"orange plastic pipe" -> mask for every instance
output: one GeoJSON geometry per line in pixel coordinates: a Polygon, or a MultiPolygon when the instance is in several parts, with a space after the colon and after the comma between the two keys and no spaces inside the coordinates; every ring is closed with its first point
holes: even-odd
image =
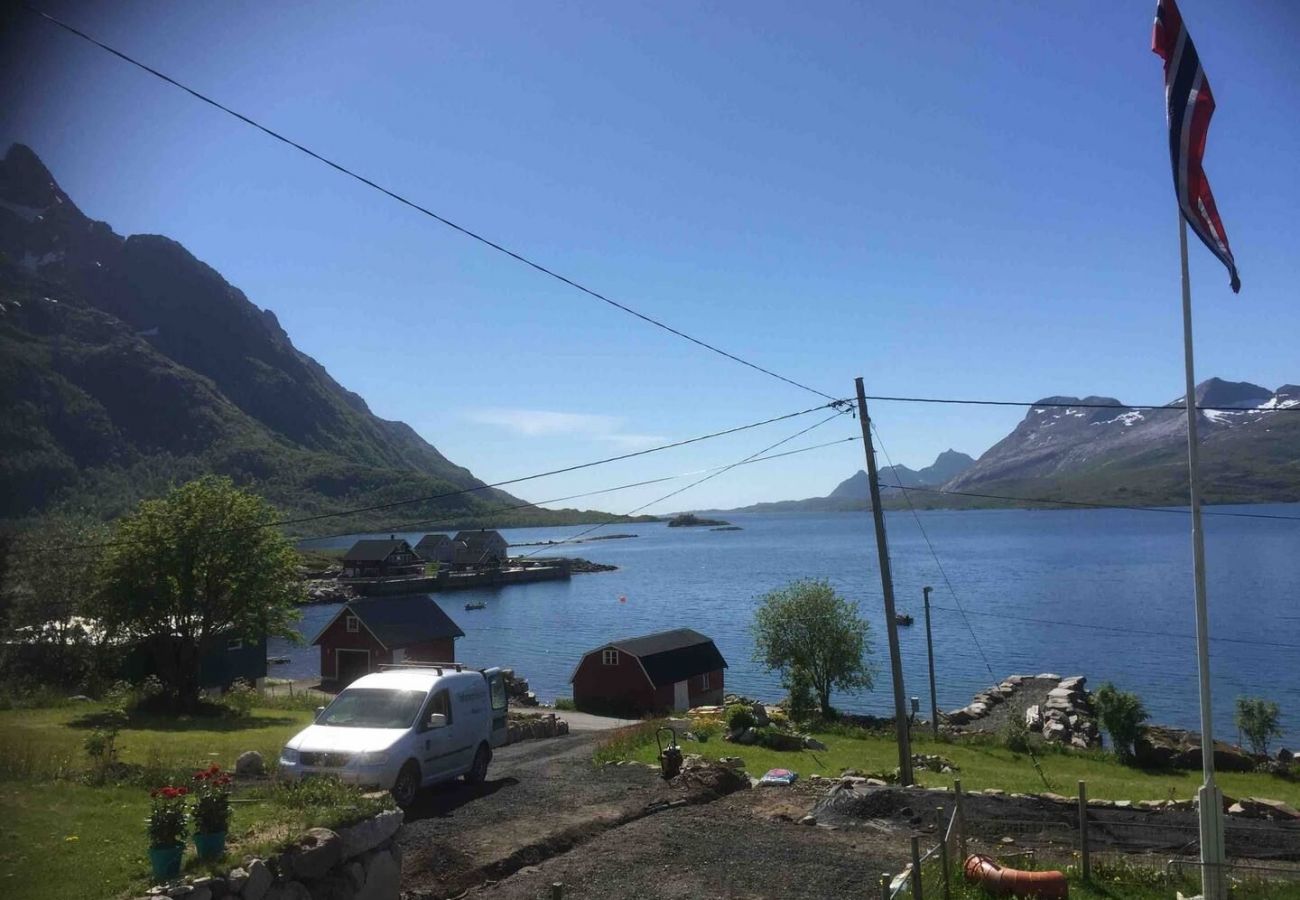
{"type": "Polygon", "coordinates": [[[992,858],[974,853],[965,860],[964,871],[966,879],[980,884],[993,895],[1027,898],[1037,898],[1041,900],[1068,900],[1068,882],[1061,871],[1025,871],[1001,866],[992,858]]]}

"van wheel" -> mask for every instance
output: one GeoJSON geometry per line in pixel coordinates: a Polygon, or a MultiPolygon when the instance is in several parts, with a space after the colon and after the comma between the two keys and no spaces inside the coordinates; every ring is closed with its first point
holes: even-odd
{"type": "Polygon", "coordinates": [[[475,785],[483,783],[486,777],[491,758],[491,752],[487,744],[480,744],[470,769],[464,776],[467,784],[475,785]]]}
{"type": "Polygon", "coordinates": [[[403,809],[410,807],[414,802],[420,786],[421,778],[419,765],[412,759],[406,763],[399,772],[390,792],[396,804],[403,809]]]}

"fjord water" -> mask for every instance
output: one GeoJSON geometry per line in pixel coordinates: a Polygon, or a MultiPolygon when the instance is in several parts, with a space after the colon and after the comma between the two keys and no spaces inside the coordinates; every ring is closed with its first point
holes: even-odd
{"type": "MultiPolygon", "coordinates": [[[[1093,688],[1106,679],[1141,695],[1155,722],[1196,728],[1198,709],[1189,519],[1185,512],[1109,510],[924,511],[918,514],[953,587],[951,593],[910,512],[886,515],[899,612],[911,612],[917,624],[900,629],[907,694],[921,698],[922,715],[928,717],[928,687],[921,587],[931,584],[939,708],[961,707],[979,690],[1013,673],[1085,674],[1093,688]]],[[[798,577],[824,577],[859,606],[872,625],[876,690],[833,698],[842,709],[888,715],[892,707],[872,518],[863,512],[826,514],[726,515],[742,531],[672,528],[660,523],[606,526],[605,532],[634,533],[639,537],[549,548],[514,548],[511,552],[578,556],[619,566],[616,572],[575,575],[569,580],[434,595],[467,635],[457,645],[457,659],[476,665],[512,665],[545,701],[570,693],[568,680],[581,654],[611,639],[675,627],[691,627],[713,638],[728,662],[727,690],[774,701],[782,694],[778,679],[753,661],[749,625],[759,596],[798,577]],[[465,611],[470,600],[487,602],[484,610],[465,611]]],[[[1265,696],[1281,704],[1288,746],[1300,744],[1300,504],[1211,507],[1205,520],[1215,723],[1219,737],[1236,740],[1232,706],[1239,695],[1265,696]],[[1297,521],[1222,516],[1228,512],[1288,516],[1297,521]]],[[[275,643],[270,653],[291,655],[291,664],[273,667],[272,675],[308,678],[318,674],[318,650],[275,643]]],[[[503,529],[511,543],[566,538],[580,528],[503,529]]],[[[337,606],[306,607],[301,629],[308,641],[335,614],[337,606]]],[[[351,538],[317,542],[308,546],[349,547],[351,538]]]]}

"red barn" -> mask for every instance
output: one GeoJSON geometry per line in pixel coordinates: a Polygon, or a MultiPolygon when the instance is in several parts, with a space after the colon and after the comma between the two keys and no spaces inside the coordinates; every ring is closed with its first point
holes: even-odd
{"type": "Polygon", "coordinates": [[[691,629],[682,628],[608,643],[585,654],[571,677],[575,706],[582,711],[628,715],[684,709],[702,705],[720,705],[724,694],[724,670],[727,664],[711,639],[691,629]]]}
{"type": "Polygon", "coordinates": [[[362,675],[377,671],[380,664],[399,664],[405,661],[438,662],[453,662],[455,658],[454,640],[465,634],[428,594],[398,596],[355,600],[346,604],[321,630],[312,643],[320,646],[321,657],[320,672],[322,682],[343,688],[362,675]]]}

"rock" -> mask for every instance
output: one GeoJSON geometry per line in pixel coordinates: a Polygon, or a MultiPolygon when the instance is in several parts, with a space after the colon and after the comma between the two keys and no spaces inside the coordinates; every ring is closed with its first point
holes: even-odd
{"type": "Polygon", "coordinates": [[[1004,836],[1000,839],[1000,843],[1004,845],[1011,845],[1015,843],[1015,839],[1010,836],[1004,836]]]}
{"type": "Polygon", "coordinates": [[[243,868],[235,868],[228,873],[226,881],[228,891],[232,894],[239,894],[242,890],[249,879],[249,873],[243,868]]]}
{"type": "Polygon", "coordinates": [[[326,877],[312,883],[310,887],[310,894],[311,900],[352,900],[356,891],[349,876],[343,872],[336,871],[326,877]]]}
{"type": "Polygon", "coordinates": [[[1270,799],[1253,797],[1241,800],[1235,805],[1244,806],[1248,814],[1254,817],[1291,821],[1300,820],[1300,811],[1281,801],[1270,799]]]}
{"type": "Polygon", "coordinates": [[[1091,748],[1091,744],[1087,737],[1081,734],[1073,734],[1070,739],[1071,746],[1081,749],[1086,750],[1091,748]]]}
{"type": "Polygon", "coordinates": [[[351,883],[354,892],[359,890],[365,885],[365,870],[363,865],[358,861],[351,861],[344,868],[344,873],[351,883]]]}
{"type": "Polygon", "coordinates": [[[1059,682],[1062,680],[1060,675],[1052,673],[1041,673],[1033,677],[1037,680],[1047,680],[1059,682]]]}
{"type": "Polygon", "coordinates": [[[805,736],[803,740],[803,745],[805,749],[820,751],[824,751],[828,750],[828,746],[816,738],[809,736],[805,736]]]}
{"type": "Polygon", "coordinates": [[[245,776],[257,776],[264,775],[266,771],[265,763],[262,754],[255,750],[249,750],[240,754],[236,761],[234,769],[236,775],[245,776]]]}
{"type": "MultiPolygon", "coordinates": [[[[1152,725],[1144,727],[1134,744],[1135,760],[1140,767],[1151,767],[1201,769],[1201,748],[1199,735],[1184,730],[1152,725]]],[[[1223,771],[1246,772],[1253,771],[1256,765],[1255,760],[1241,748],[1215,741],[1214,758],[1216,770],[1223,771]]]]}
{"type": "Polygon", "coordinates": [[[343,858],[343,842],[336,832],[324,828],[312,828],[299,838],[295,846],[291,847],[283,856],[285,870],[293,877],[308,880],[321,878],[343,858]]]}
{"type": "Polygon", "coordinates": [[[781,752],[790,752],[804,749],[804,736],[777,731],[767,733],[761,736],[760,742],[764,747],[781,752]]]}
{"type": "Polygon", "coordinates": [[[263,900],[273,882],[272,874],[264,861],[260,860],[254,860],[246,866],[247,874],[247,882],[242,886],[241,895],[241,900],[263,900]]]}
{"type": "Polygon", "coordinates": [[[1063,723],[1056,721],[1049,721],[1044,724],[1042,731],[1044,739],[1050,742],[1062,742],[1067,739],[1068,729],[1063,723]]]}
{"type": "Polygon", "coordinates": [[[387,810],[374,817],[340,830],[338,835],[342,843],[341,858],[347,859],[358,856],[387,840],[401,827],[404,817],[400,810],[387,810]]]}
{"type": "Polygon", "coordinates": [[[1078,675],[1061,679],[1058,685],[1061,688],[1067,688],[1073,690],[1077,689],[1082,690],[1087,681],[1086,676],[1078,675]]]}
{"type": "Polygon", "coordinates": [[[729,756],[718,759],[718,764],[728,768],[739,770],[743,770],[745,765],[743,758],[738,756],[729,756]]]}
{"type": "Polygon", "coordinates": [[[196,888],[205,887],[209,890],[211,898],[219,898],[227,895],[227,882],[225,878],[212,876],[208,877],[202,877],[194,879],[193,883],[196,888]]]}
{"type": "Polygon", "coordinates": [[[1132,801],[1126,800],[1118,800],[1114,802],[1114,807],[1118,809],[1127,809],[1132,807],[1132,801]]]}
{"type": "Polygon", "coordinates": [[[356,900],[397,900],[400,880],[400,867],[391,853],[383,850],[376,850],[365,856],[362,860],[366,875],[365,885],[356,895],[356,900]]]}
{"type": "Polygon", "coordinates": [[[946,718],[949,725],[954,726],[961,726],[969,723],[971,719],[968,711],[963,708],[947,713],[946,718]]]}
{"type": "Polygon", "coordinates": [[[865,785],[871,787],[882,787],[888,784],[885,780],[873,777],[869,777],[865,779],[865,785]]]}
{"type": "Polygon", "coordinates": [[[1045,792],[1039,795],[1040,799],[1057,804],[1072,805],[1076,803],[1074,799],[1051,792],[1045,792]]]}
{"type": "Polygon", "coordinates": [[[814,826],[818,823],[816,817],[812,815],[806,815],[799,820],[799,824],[809,826],[814,826]]]}
{"type": "Polygon", "coordinates": [[[732,732],[728,739],[734,742],[743,745],[755,745],[758,741],[758,735],[755,729],[751,727],[749,727],[732,732]]]}
{"type": "Polygon", "coordinates": [[[266,895],[266,900],[312,900],[311,892],[299,881],[289,881],[284,883],[275,885],[266,895]]]}
{"type": "Polygon", "coordinates": [[[1242,803],[1238,802],[1232,804],[1227,811],[1228,815],[1241,816],[1247,816],[1247,809],[1242,803]]]}
{"type": "Polygon", "coordinates": [[[1042,730],[1043,724],[1043,717],[1041,708],[1037,703],[1028,707],[1025,711],[1025,722],[1026,726],[1029,730],[1037,732],[1042,730]]]}
{"type": "Polygon", "coordinates": [[[568,722],[562,719],[558,719],[556,725],[556,732],[557,736],[560,736],[569,734],[570,727],[568,722]]]}
{"type": "Polygon", "coordinates": [[[972,718],[980,718],[987,714],[988,710],[987,704],[978,701],[971,704],[966,708],[972,718]]]}
{"type": "Polygon", "coordinates": [[[770,720],[765,706],[760,701],[755,701],[751,707],[751,711],[755,724],[759,727],[763,727],[769,724],[770,720]]]}

